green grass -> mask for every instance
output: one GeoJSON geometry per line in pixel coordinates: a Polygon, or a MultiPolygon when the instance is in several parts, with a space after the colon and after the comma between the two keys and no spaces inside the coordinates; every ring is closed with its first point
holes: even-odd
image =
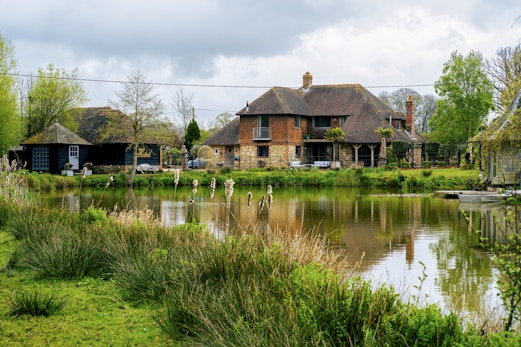
{"type": "Polygon", "coordinates": [[[31,205],[22,205],[17,208],[0,203],[0,216],[9,216],[1,224],[5,227],[0,236],[0,345],[48,345],[131,346],[135,345],[266,346],[392,346],[396,345],[457,346],[487,346],[488,341],[496,340],[498,345],[515,345],[521,341],[521,335],[481,334],[476,327],[464,327],[456,315],[442,313],[437,305],[422,307],[402,302],[393,288],[373,288],[370,283],[349,275],[342,253],[328,248],[323,238],[308,232],[289,233],[285,230],[273,229],[268,232],[255,228],[218,240],[201,225],[184,224],[175,228],[164,228],[142,211],[123,211],[105,216],[98,210],[74,213],[31,205]],[[47,317],[27,315],[16,317],[10,314],[13,295],[29,288],[33,291],[67,299],[67,304],[47,317]],[[97,272],[62,270],[92,268],[94,263],[97,272]]]}
{"type": "Polygon", "coordinates": [[[4,270],[0,272],[0,345],[5,346],[120,346],[175,346],[172,340],[164,334],[154,319],[154,307],[144,305],[136,306],[121,299],[119,290],[112,281],[88,278],[74,280],[65,280],[41,278],[31,271],[15,270],[6,270],[5,268],[14,248],[18,243],[11,234],[0,230],[0,268],[4,270]],[[24,315],[15,318],[9,314],[10,301],[15,293],[27,291],[29,287],[31,291],[67,298],[67,303],[62,309],[47,317],[24,315]]]}
{"type": "MultiPolygon", "coordinates": [[[[335,186],[373,188],[390,188],[411,191],[420,191],[440,189],[474,189],[480,186],[479,170],[465,170],[458,168],[415,169],[404,169],[388,170],[376,168],[356,169],[324,170],[313,168],[298,169],[288,168],[268,168],[264,169],[236,170],[186,170],[180,174],[179,186],[191,186],[194,179],[198,180],[200,185],[209,185],[212,177],[216,178],[217,185],[223,185],[226,180],[232,178],[237,186],[265,186],[269,184],[273,186],[296,187],[331,187],[335,186]]],[[[64,187],[105,187],[111,175],[103,174],[87,176],[84,181],[79,177],[71,177],[32,173],[28,177],[28,183],[31,188],[37,190],[46,190],[64,187]]],[[[137,175],[134,185],[138,187],[161,187],[174,185],[174,173],[165,172],[156,174],[137,175]]],[[[126,186],[127,174],[121,173],[113,176],[114,180],[110,182],[110,187],[126,186]]]]}

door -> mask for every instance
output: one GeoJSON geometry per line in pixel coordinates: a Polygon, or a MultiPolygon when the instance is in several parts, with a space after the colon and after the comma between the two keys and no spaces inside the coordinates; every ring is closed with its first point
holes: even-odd
{"type": "Polygon", "coordinates": [[[72,165],[72,170],[79,170],[79,146],[77,145],[70,145],[69,148],[69,163],[73,164],[72,165]]]}
{"type": "Polygon", "coordinates": [[[234,152],[233,147],[226,147],[226,156],[225,165],[228,167],[234,167],[234,152]]]}

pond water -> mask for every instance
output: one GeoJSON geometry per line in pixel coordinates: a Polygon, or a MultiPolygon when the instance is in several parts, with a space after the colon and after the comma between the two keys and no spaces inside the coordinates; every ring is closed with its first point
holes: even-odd
{"type": "Polygon", "coordinates": [[[213,198],[208,187],[199,187],[197,191],[184,187],[176,190],[172,188],[156,189],[131,189],[83,190],[78,200],[78,190],[42,193],[41,197],[45,204],[73,209],[84,208],[92,205],[112,210],[116,205],[120,208],[150,208],[167,226],[189,222],[206,224],[214,234],[220,236],[236,228],[247,228],[253,226],[261,228],[283,228],[290,232],[297,230],[322,233],[336,246],[342,247],[351,262],[362,277],[370,279],[376,284],[385,283],[392,285],[407,300],[416,300],[420,303],[437,303],[447,311],[451,310],[463,316],[476,317],[500,306],[495,283],[497,272],[492,266],[487,255],[476,247],[477,239],[473,231],[487,225],[486,217],[493,205],[460,205],[459,201],[436,197],[432,194],[418,195],[403,195],[346,188],[311,189],[307,188],[290,189],[274,187],[271,207],[265,205],[260,210],[258,205],[267,188],[247,188],[235,187],[231,200],[227,203],[224,188],[217,189],[213,198]],[[470,226],[461,210],[469,210],[470,226]],[[248,192],[252,193],[251,203],[248,207],[248,192]]]}

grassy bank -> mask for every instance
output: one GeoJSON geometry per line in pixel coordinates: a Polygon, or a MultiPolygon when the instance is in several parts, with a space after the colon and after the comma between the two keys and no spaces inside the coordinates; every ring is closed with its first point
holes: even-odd
{"type": "MultiPolygon", "coordinates": [[[[475,189],[480,188],[479,171],[453,168],[435,169],[404,169],[389,171],[382,169],[335,170],[305,169],[256,169],[241,171],[225,168],[218,170],[191,170],[183,171],[180,175],[178,184],[188,186],[196,179],[202,185],[208,185],[214,176],[218,185],[223,185],[226,180],[232,178],[237,186],[262,186],[301,187],[309,186],[320,187],[352,187],[397,189],[410,192],[419,191],[432,191],[440,189],[475,189]]],[[[125,186],[128,179],[127,174],[121,173],[114,175],[105,174],[88,176],[84,179],[78,176],[72,177],[33,173],[26,173],[26,181],[33,190],[45,190],[69,187],[105,187],[112,176],[114,180],[110,182],[111,186],[125,186]]],[[[137,175],[134,182],[135,186],[159,187],[175,185],[175,176],[173,172],[164,172],[156,174],[137,175]]]]}
{"type": "MultiPolygon", "coordinates": [[[[324,239],[309,233],[290,234],[283,230],[273,230],[268,233],[256,228],[219,240],[207,232],[204,226],[188,224],[166,229],[148,213],[135,211],[108,212],[92,208],[76,213],[47,209],[27,203],[13,203],[0,198],[0,251],[2,292],[0,345],[137,345],[266,346],[517,346],[521,343],[521,335],[497,333],[482,334],[481,327],[463,326],[458,317],[452,314],[443,314],[435,304],[423,307],[401,302],[394,289],[384,287],[372,289],[370,283],[353,276],[345,276],[351,266],[343,261],[343,255],[328,247],[324,239]],[[17,292],[31,290],[66,300],[65,306],[47,317],[28,313],[13,315],[12,304],[17,292]]],[[[41,299],[33,299],[34,304],[44,305],[41,299]]]]}

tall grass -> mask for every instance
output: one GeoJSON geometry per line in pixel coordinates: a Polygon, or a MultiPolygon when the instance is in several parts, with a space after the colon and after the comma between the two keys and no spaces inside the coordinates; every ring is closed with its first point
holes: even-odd
{"type": "Polygon", "coordinates": [[[35,289],[30,289],[14,293],[11,297],[8,303],[8,313],[13,316],[29,315],[34,316],[49,316],[58,312],[64,307],[67,302],[67,299],[54,293],[44,293],[35,289]]]}
{"type": "MultiPolygon", "coordinates": [[[[302,230],[294,233],[281,228],[265,229],[257,226],[227,234],[225,238],[217,238],[200,225],[185,224],[167,228],[148,210],[115,210],[110,212],[93,207],[74,213],[62,210],[50,210],[34,204],[11,205],[4,201],[0,206],[0,222],[22,242],[9,263],[13,266],[23,266],[35,271],[39,276],[66,278],[99,277],[112,280],[125,295],[126,299],[138,302],[145,301],[158,307],[156,319],[161,328],[175,340],[181,340],[190,345],[219,346],[359,346],[388,346],[403,345],[414,346],[483,345],[484,341],[471,329],[464,332],[458,318],[452,314],[444,315],[438,306],[419,307],[400,301],[399,296],[392,288],[382,287],[374,289],[371,283],[351,275],[343,253],[329,246],[325,236],[302,230]]],[[[344,180],[368,181],[363,170],[346,174],[344,180]]],[[[29,298],[28,303],[45,302],[44,298],[29,298]]],[[[319,177],[318,170],[308,177],[319,177]]],[[[237,183],[237,178],[224,180],[237,183]]],[[[332,175],[326,178],[333,181],[336,176],[332,175]]],[[[271,181],[265,181],[272,191],[271,181]]]]}

